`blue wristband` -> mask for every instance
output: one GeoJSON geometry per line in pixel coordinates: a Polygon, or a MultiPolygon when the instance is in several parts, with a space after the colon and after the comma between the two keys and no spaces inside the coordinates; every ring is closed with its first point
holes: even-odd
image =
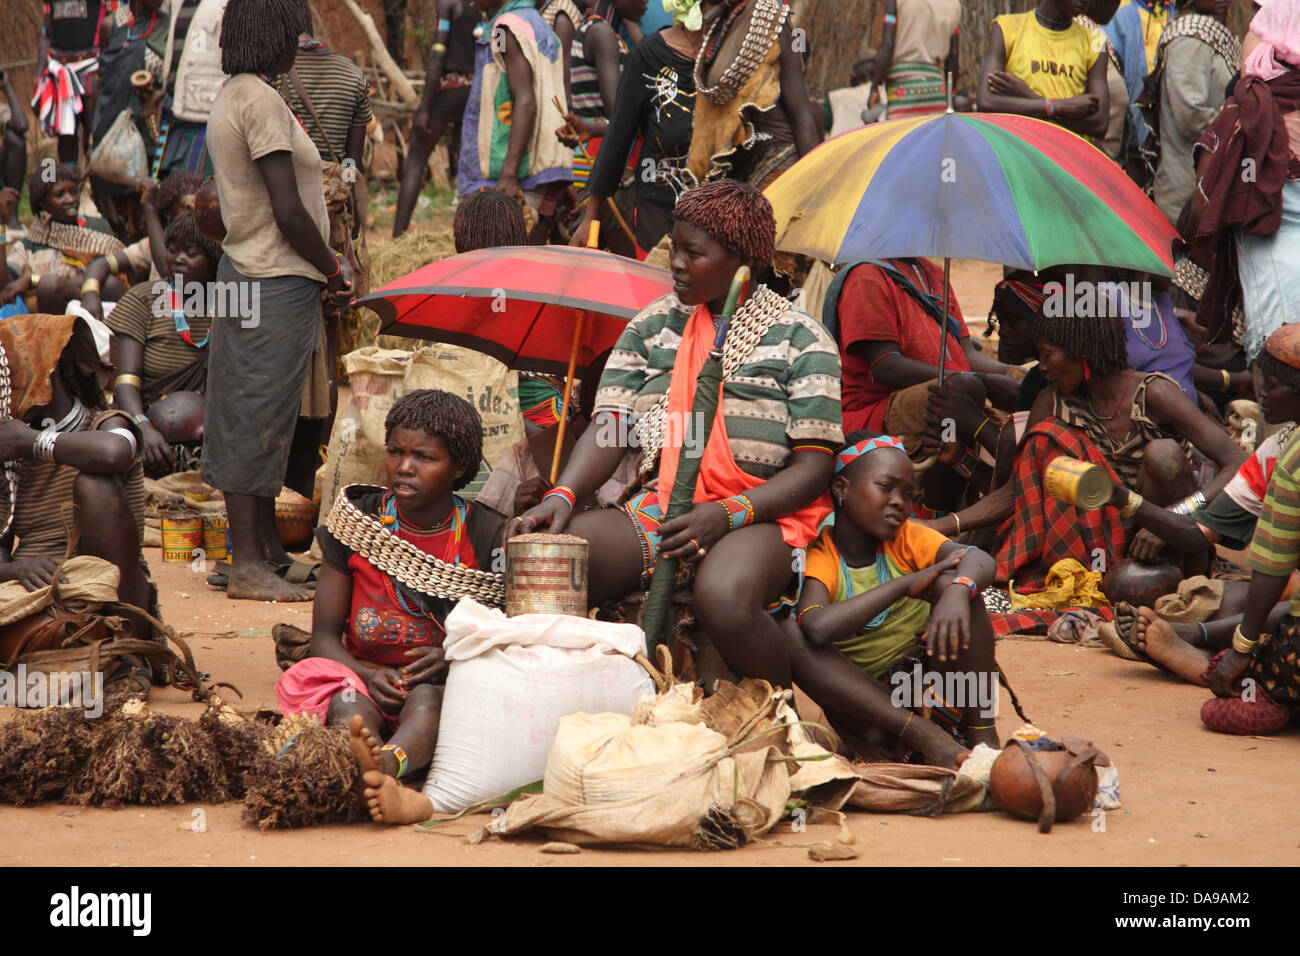
{"type": "Polygon", "coordinates": [[[440,18],[437,27],[438,32],[449,32],[451,28],[451,21],[447,18],[440,18]]]}

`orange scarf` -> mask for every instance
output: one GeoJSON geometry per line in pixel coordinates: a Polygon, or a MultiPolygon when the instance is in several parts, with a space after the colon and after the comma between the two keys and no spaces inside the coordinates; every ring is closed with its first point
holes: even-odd
{"type": "MultiPolygon", "coordinates": [[[[676,475],[687,422],[690,418],[698,376],[706,360],[714,339],[712,316],[706,305],[699,305],[688,320],[675,360],[670,383],[663,440],[658,471],[658,498],[665,515],[676,475]]],[[[765,481],[742,470],[733,459],[727,433],[720,386],[718,409],[703,454],[694,496],[695,503],[713,501],[750,491],[765,481]]],[[[800,509],[775,519],[785,542],[793,547],[806,547],[814,538],[831,509],[829,493],[823,492],[817,499],[800,509]]]]}

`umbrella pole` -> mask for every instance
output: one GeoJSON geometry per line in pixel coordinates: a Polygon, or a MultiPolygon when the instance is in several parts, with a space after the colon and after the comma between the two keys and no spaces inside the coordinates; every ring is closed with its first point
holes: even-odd
{"type": "Polygon", "coordinates": [[[944,384],[946,360],[949,332],[949,288],[951,259],[945,256],[944,263],[944,269],[942,303],[942,325],[938,371],[938,383],[941,388],[944,384]]]}
{"type": "Polygon", "coordinates": [[[564,438],[571,399],[576,360],[586,316],[586,311],[578,312],[564,389],[561,413],[550,472],[550,482],[553,486],[558,478],[564,438]]]}
{"type": "MultiPolygon", "coordinates": [[[[571,348],[563,395],[561,412],[553,455],[550,473],[550,482],[553,487],[558,478],[564,439],[571,400],[576,361],[587,314],[585,310],[578,313],[571,348]]],[[[599,222],[593,222],[588,239],[588,247],[597,248],[599,240],[599,222]]]]}

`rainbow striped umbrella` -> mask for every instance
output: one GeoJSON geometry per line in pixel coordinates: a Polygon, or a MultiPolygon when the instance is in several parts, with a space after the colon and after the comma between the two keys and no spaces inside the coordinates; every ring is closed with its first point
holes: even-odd
{"type": "Polygon", "coordinates": [[[1081,137],[1053,123],[1010,114],[963,114],[948,112],[885,122],[855,130],[830,140],[799,161],[765,191],[777,215],[777,248],[839,263],[875,258],[917,256],[978,259],[1033,270],[1060,264],[1098,264],[1169,275],[1173,272],[1171,242],[1177,235],[1153,204],[1116,164],[1081,137]]]}

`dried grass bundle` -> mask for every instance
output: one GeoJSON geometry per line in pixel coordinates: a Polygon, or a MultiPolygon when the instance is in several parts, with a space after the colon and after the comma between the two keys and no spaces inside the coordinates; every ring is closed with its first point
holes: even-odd
{"type": "Polygon", "coordinates": [[[85,763],[92,750],[98,722],[87,719],[81,709],[50,707],[37,710],[21,710],[0,727],[0,802],[22,805],[34,801],[61,796],[74,775],[85,763]]]}
{"type": "MultiPolygon", "coordinates": [[[[441,229],[428,231],[409,231],[399,239],[383,238],[369,238],[368,243],[371,257],[370,288],[376,289],[423,266],[456,254],[450,225],[441,229]]],[[[424,345],[424,341],[393,336],[378,336],[380,321],[376,313],[363,306],[357,310],[359,314],[356,348],[377,344],[384,348],[414,349],[424,345]]]]}
{"type": "Polygon", "coordinates": [[[220,755],[211,738],[197,722],[170,715],[145,712],[135,715],[122,711],[104,720],[89,756],[68,787],[63,800],[71,804],[115,807],[126,803],[152,805],[168,803],[219,803],[230,798],[228,777],[220,755]]]}
{"type": "Polygon", "coordinates": [[[244,799],[243,820],[262,829],[283,829],[367,819],[368,813],[357,791],[359,772],[348,746],[348,731],[341,727],[323,727],[314,722],[282,745],[275,756],[264,763],[255,781],[251,781],[244,799]]]}
{"type": "Polygon", "coordinates": [[[266,743],[278,729],[276,723],[242,715],[223,703],[214,695],[208,708],[200,718],[199,727],[207,734],[220,758],[225,773],[227,790],[231,799],[242,799],[251,783],[260,774],[264,773],[270,758],[266,750],[266,743]]]}

